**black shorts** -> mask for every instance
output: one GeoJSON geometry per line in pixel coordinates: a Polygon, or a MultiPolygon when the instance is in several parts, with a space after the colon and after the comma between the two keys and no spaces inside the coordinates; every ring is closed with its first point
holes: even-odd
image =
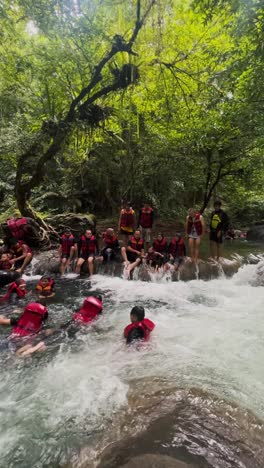
{"type": "Polygon", "coordinates": [[[128,261],[133,263],[139,258],[141,258],[138,255],[133,252],[127,251],[127,257],[128,261]]]}
{"type": "Polygon", "coordinates": [[[82,254],[78,257],[84,260],[85,261],[89,260],[87,259],[91,257],[91,258],[95,258],[95,254],[94,253],[91,253],[87,254],[82,254]]]}
{"type": "Polygon", "coordinates": [[[212,241],[216,243],[220,244],[224,241],[223,240],[222,232],[220,236],[217,236],[217,231],[211,230],[210,233],[210,241],[212,241]]]}

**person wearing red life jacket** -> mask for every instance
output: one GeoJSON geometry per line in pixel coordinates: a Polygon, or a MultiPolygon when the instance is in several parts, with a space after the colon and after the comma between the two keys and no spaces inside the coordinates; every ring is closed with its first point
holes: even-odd
{"type": "Polygon", "coordinates": [[[53,279],[47,275],[43,275],[41,279],[39,281],[36,286],[36,293],[39,299],[43,299],[50,298],[54,297],[55,295],[54,287],[55,283],[53,279]]]}
{"type": "Polygon", "coordinates": [[[103,234],[103,247],[100,254],[101,256],[101,260],[105,262],[109,261],[114,260],[120,248],[118,240],[115,234],[114,229],[110,228],[108,228],[103,234]]]}
{"type": "Polygon", "coordinates": [[[19,299],[24,298],[25,296],[28,292],[26,287],[26,283],[23,279],[19,279],[9,284],[7,291],[5,295],[0,297],[0,302],[9,301],[12,296],[14,295],[19,299]]]}
{"type": "Polygon", "coordinates": [[[13,265],[10,261],[12,257],[12,255],[10,255],[7,253],[2,253],[0,260],[0,270],[7,271],[12,269],[13,265]]]}
{"type": "Polygon", "coordinates": [[[24,270],[27,265],[31,262],[33,255],[32,251],[28,245],[23,242],[25,241],[18,241],[14,238],[9,241],[10,248],[10,252],[14,257],[9,262],[15,265],[15,270],[19,273],[23,273],[24,270]]]}
{"type": "Polygon", "coordinates": [[[27,226],[28,222],[28,218],[23,217],[21,218],[12,218],[7,220],[6,224],[12,237],[13,237],[17,240],[24,240],[25,238],[25,226],[27,226]]]}
{"type": "Polygon", "coordinates": [[[121,250],[121,254],[123,259],[125,263],[125,268],[130,276],[131,271],[133,271],[135,267],[139,265],[144,257],[144,242],[142,238],[141,237],[140,230],[136,230],[134,234],[129,241],[127,247],[122,247],[121,250]]]}
{"type": "Polygon", "coordinates": [[[84,234],[81,237],[79,245],[79,252],[80,250],[78,261],[77,260],[76,273],[80,275],[82,265],[83,265],[86,261],[88,265],[88,269],[90,276],[92,276],[94,269],[94,259],[98,252],[98,248],[97,241],[91,230],[86,230],[84,234]]]}
{"type": "Polygon", "coordinates": [[[71,228],[66,228],[63,234],[60,238],[60,245],[59,249],[60,261],[60,272],[63,277],[65,271],[71,263],[75,255],[77,256],[78,251],[77,242],[74,237],[70,229],[71,228]]]}
{"type": "Polygon", "coordinates": [[[179,266],[183,263],[184,259],[185,256],[186,258],[186,249],[184,241],[180,233],[176,233],[175,237],[172,238],[170,243],[169,246],[169,255],[170,263],[174,266],[175,270],[178,270],[179,266]]]}
{"type": "Polygon", "coordinates": [[[154,219],[154,212],[153,208],[148,204],[150,203],[145,203],[139,212],[138,222],[138,226],[141,232],[142,237],[146,243],[147,244],[149,244],[151,240],[151,233],[153,225],[154,219]]]}
{"type": "Polygon", "coordinates": [[[198,211],[196,212],[192,207],[188,211],[188,215],[186,219],[185,228],[185,234],[188,239],[188,243],[190,252],[191,260],[193,263],[197,263],[199,257],[199,253],[201,240],[205,231],[205,222],[203,216],[198,211]]]}
{"type": "Polygon", "coordinates": [[[129,236],[131,236],[132,235],[136,225],[136,217],[135,212],[128,201],[125,201],[121,210],[120,213],[118,224],[118,231],[120,235],[121,234],[123,242],[127,245],[128,240],[129,236]]]}
{"type": "Polygon", "coordinates": [[[140,306],[134,306],[130,313],[130,317],[131,323],[125,327],[124,332],[124,336],[128,345],[138,340],[148,341],[150,337],[150,333],[154,330],[155,324],[149,319],[145,318],[145,312],[144,307],[140,306]]]}
{"type": "Polygon", "coordinates": [[[159,266],[161,266],[166,262],[168,250],[168,246],[167,241],[163,234],[159,232],[157,236],[153,243],[153,248],[157,255],[158,254],[159,254],[158,261],[159,266]]]}
{"type": "Polygon", "coordinates": [[[84,301],[80,310],[74,313],[73,317],[73,321],[76,322],[83,324],[91,323],[93,321],[98,318],[99,314],[101,314],[102,310],[103,310],[102,297],[98,294],[95,294],[88,296],[84,301]]]}
{"type": "Polygon", "coordinates": [[[13,327],[8,339],[1,343],[0,349],[8,349],[10,348],[18,354],[21,354],[28,349],[39,350],[42,346],[33,347],[32,342],[42,329],[44,324],[48,317],[48,309],[43,305],[36,302],[32,302],[27,305],[20,317],[11,317],[11,318],[0,315],[0,325],[9,326],[13,327]],[[25,339],[27,343],[25,345],[25,339]]]}

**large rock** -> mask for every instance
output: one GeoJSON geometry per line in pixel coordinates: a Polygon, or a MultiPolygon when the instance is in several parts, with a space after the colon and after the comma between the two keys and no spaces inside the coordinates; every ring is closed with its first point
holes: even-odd
{"type": "Polygon", "coordinates": [[[256,225],[250,228],[250,229],[247,234],[247,239],[251,241],[264,241],[264,223],[262,224],[256,225]]]}
{"type": "Polygon", "coordinates": [[[52,216],[46,218],[45,221],[50,225],[61,235],[66,227],[71,229],[73,234],[78,238],[83,234],[86,229],[90,229],[94,231],[96,227],[96,219],[94,215],[88,214],[87,215],[83,214],[67,213],[59,214],[52,216]]]}

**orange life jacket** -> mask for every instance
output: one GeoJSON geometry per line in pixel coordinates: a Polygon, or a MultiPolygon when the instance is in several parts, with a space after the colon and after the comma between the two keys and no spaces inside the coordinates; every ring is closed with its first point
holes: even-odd
{"type": "Polygon", "coordinates": [[[135,216],[135,213],[131,206],[131,208],[127,211],[126,209],[122,209],[121,211],[121,215],[120,228],[126,230],[130,232],[133,232],[135,216]]]}
{"type": "Polygon", "coordinates": [[[54,284],[54,280],[51,278],[49,278],[49,281],[47,285],[43,286],[42,283],[42,282],[41,278],[37,284],[36,289],[37,293],[41,293],[41,295],[48,296],[53,292],[54,284]]]}

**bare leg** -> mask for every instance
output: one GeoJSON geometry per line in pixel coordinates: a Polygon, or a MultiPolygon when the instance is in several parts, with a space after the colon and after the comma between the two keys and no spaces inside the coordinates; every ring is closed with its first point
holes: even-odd
{"type": "Polygon", "coordinates": [[[210,241],[210,254],[212,259],[215,259],[216,257],[216,242],[212,241],[210,241]]]}
{"type": "Polygon", "coordinates": [[[131,273],[134,269],[134,268],[140,264],[141,260],[140,258],[139,258],[134,261],[136,262],[131,263],[128,268],[129,272],[131,273]]]}
{"type": "Polygon", "coordinates": [[[127,247],[121,247],[121,254],[122,258],[124,261],[126,266],[130,265],[129,264],[127,257],[126,248],[127,247]]]}
{"type": "Polygon", "coordinates": [[[188,241],[189,248],[190,252],[191,261],[194,262],[195,262],[194,247],[194,240],[193,238],[189,238],[188,241]]]}
{"type": "Polygon", "coordinates": [[[81,268],[82,266],[85,261],[83,258],[79,258],[77,262],[76,271],[77,274],[80,274],[81,270],[81,268]]]}
{"type": "Polygon", "coordinates": [[[217,261],[219,261],[219,258],[222,257],[222,244],[220,243],[218,243],[216,244],[217,248],[217,261]]]}
{"type": "Polygon", "coordinates": [[[18,350],[16,353],[16,355],[21,356],[25,356],[33,354],[35,352],[43,351],[47,348],[46,347],[44,342],[41,342],[34,346],[28,345],[26,345],[18,350]]]}
{"type": "Polygon", "coordinates": [[[94,271],[94,257],[88,257],[88,268],[90,276],[92,276],[94,271]]]}
{"type": "Polygon", "coordinates": [[[197,263],[199,256],[199,252],[201,240],[200,236],[199,238],[195,239],[194,246],[194,259],[195,263],[197,263]]]}
{"type": "Polygon", "coordinates": [[[67,263],[67,258],[61,258],[60,269],[61,276],[62,275],[64,275],[65,270],[67,263]]]}
{"type": "Polygon", "coordinates": [[[21,267],[15,271],[19,272],[17,273],[22,273],[24,270],[26,266],[27,265],[29,264],[32,258],[32,254],[30,253],[28,253],[24,259],[24,261],[21,267]]]}

